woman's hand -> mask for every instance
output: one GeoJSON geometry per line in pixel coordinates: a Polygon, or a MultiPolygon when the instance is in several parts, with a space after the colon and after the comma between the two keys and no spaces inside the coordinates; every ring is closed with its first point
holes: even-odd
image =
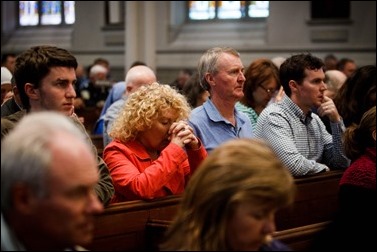
{"type": "Polygon", "coordinates": [[[187,147],[191,149],[197,149],[200,147],[200,143],[198,139],[193,132],[193,130],[189,124],[185,121],[180,121],[172,124],[169,130],[170,140],[174,143],[182,147],[187,147]]]}

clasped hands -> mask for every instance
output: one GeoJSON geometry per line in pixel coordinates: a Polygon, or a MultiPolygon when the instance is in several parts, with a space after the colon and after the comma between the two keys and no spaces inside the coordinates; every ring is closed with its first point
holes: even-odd
{"type": "Polygon", "coordinates": [[[172,124],[168,132],[170,141],[182,147],[187,147],[191,149],[197,149],[200,147],[200,143],[198,139],[193,132],[193,130],[191,126],[185,121],[180,120],[182,121],[175,122],[172,124]]]}

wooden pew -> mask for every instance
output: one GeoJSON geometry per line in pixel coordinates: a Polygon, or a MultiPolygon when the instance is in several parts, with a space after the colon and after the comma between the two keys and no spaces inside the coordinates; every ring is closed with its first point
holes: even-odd
{"type": "Polygon", "coordinates": [[[77,116],[85,118],[84,119],[84,123],[83,123],[88,133],[91,134],[94,128],[96,122],[100,115],[102,108],[94,107],[85,107],[83,108],[75,109],[75,114],[76,112],[77,116]]]}
{"type": "MultiPolygon", "coordinates": [[[[307,251],[310,247],[313,240],[320,231],[324,229],[329,222],[321,222],[318,223],[287,229],[280,231],[275,232],[273,235],[274,238],[279,240],[290,247],[293,251],[307,251]]],[[[146,235],[148,243],[153,245],[148,248],[148,251],[158,251],[158,245],[162,240],[164,234],[171,222],[172,221],[160,220],[149,220],[146,225],[146,235]]]]}
{"type": "Polygon", "coordinates": [[[146,241],[146,224],[150,219],[171,220],[176,212],[178,203],[181,197],[177,196],[170,196],[160,200],[150,201],[132,201],[113,204],[107,207],[104,212],[95,219],[95,235],[93,243],[87,247],[89,250],[96,251],[132,251],[147,250],[150,245],[146,241]]]}
{"type": "MultiPolygon", "coordinates": [[[[129,251],[142,250],[157,251],[157,245],[161,240],[166,229],[176,213],[178,204],[180,200],[180,196],[170,196],[163,199],[151,201],[133,201],[114,204],[107,207],[104,213],[96,217],[94,242],[86,248],[95,251],[129,251]]],[[[298,188],[297,196],[292,206],[278,211],[276,215],[276,223],[277,231],[276,236],[287,242],[289,246],[300,248],[307,246],[313,234],[317,232],[323,225],[327,221],[331,220],[332,216],[336,209],[337,201],[338,184],[343,171],[332,171],[303,178],[296,178],[295,182],[298,188]]]]}
{"type": "Polygon", "coordinates": [[[333,215],[337,208],[338,189],[339,181],[344,171],[338,170],[331,171],[310,176],[294,179],[297,186],[297,194],[294,203],[289,207],[281,210],[277,212],[275,217],[277,230],[283,230],[306,225],[327,221],[332,219],[333,215]]]}
{"type": "Polygon", "coordinates": [[[314,239],[318,233],[324,229],[329,222],[330,221],[322,222],[317,223],[284,230],[275,232],[273,235],[274,238],[278,239],[285,244],[289,246],[292,250],[297,251],[308,251],[314,239]]]}

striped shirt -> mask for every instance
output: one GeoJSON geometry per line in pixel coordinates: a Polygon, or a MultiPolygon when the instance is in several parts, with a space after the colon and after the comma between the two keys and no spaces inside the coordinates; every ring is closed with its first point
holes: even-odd
{"type": "Polygon", "coordinates": [[[253,131],[255,131],[255,127],[257,122],[258,116],[259,116],[252,107],[245,106],[245,105],[240,102],[237,102],[236,105],[237,110],[247,115],[250,120],[252,127],[253,131]]]}
{"type": "Polygon", "coordinates": [[[277,155],[294,176],[300,176],[318,173],[327,170],[331,167],[333,169],[344,169],[348,167],[350,162],[343,151],[342,140],[342,134],[345,129],[343,121],[335,123],[331,122],[332,135],[328,133],[325,126],[319,117],[314,113],[310,113],[306,116],[303,112],[289,97],[285,95],[281,102],[272,104],[263,110],[259,117],[254,134],[257,138],[261,138],[269,143],[277,155]]]}

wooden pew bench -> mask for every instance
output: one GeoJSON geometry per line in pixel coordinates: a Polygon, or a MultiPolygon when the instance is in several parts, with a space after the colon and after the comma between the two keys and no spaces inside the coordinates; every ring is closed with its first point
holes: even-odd
{"type": "Polygon", "coordinates": [[[76,113],[78,117],[83,117],[84,119],[84,123],[83,123],[88,133],[90,134],[92,133],[96,122],[100,115],[102,108],[94,107],[83,107],[85,108],[75,109],[75,113],[76,113]]]}
{"type": "MultiPolygon", "coordinates": [[[[275,232],[273,235],[274,238],[278,239],[285,244],[295,251],[307,251],[310,247],[313,240],[320,231],[324,229],[329,222],[321,222],[308,225],[287,229],[280,231],[275,232]]],[[[158,244],[163,240],[163,236],[169,225],[170,225],[171,221],[161,220],[149,220],[146,225],[146,235],[148,243],[153,245],[149,249],[149,251],[158,251],[158,244]]]]}
{"type": "Polygon", "coordinates": [[[280,231],[275,232],[273,236],[274,238],[278,239],[295,251],[308,251],[314,238],[318,235],[318,233],[324,229],[329,222],[329,221],[325,222],[321,222],[313,224],[287,229],[280,231]]]}
{"type": "Polygon", "coordinates": [[[102,214],[96,217],[95,222],[95,235],[93,243],[89,246],[87,246],[88,249],[94,251],[133,251],[148,250],[148,246],[152,245],[146,242],[146,227],[148,220],[152,219],[167,220],[172,220],[177,208],[178,203],[181,198],[178,196],[170,196],[163,199],[148,202],[146,201],[134,201],[118,203],[108,206],[102,214]]]}
{"type": "Polygon", "coordinates": [[[327,221],[332,219],[333,215],[337,208],[338,189],[339,181],[344,171],[335,170],[327,172],[305,177],[294,179],[297,186],[297,194],[294,203],[290,206],[277,212],[275,217],[277,230],[283,230],[306,225],[327,221]]]}
{"type": "MultiPolygon", "coordinates": [[[[95,222],[95,233],[93,243],[86,248],[95,251],[129,251],[142,250],[157,251],[157,245],[161,240],[165,231],[175,214],[180,200],[180,196],[170,196],[163,199],[151,201],[134,201],[119,203],[108,206],[102,214],[96,217],[95,222]]],[[[292,206],[278,211],[276,215],[276,224],[277,230],[276,237],[280,238],[293,248],[298,248],[307,246],[313,234],[317,232],[323,225],[327,221],[331,220],[337,206],[337,200],[338,184],[343,171],[331,171],[307,177],[295,179],[298,189],[297,195],[295,201],[292,206]]]]}

